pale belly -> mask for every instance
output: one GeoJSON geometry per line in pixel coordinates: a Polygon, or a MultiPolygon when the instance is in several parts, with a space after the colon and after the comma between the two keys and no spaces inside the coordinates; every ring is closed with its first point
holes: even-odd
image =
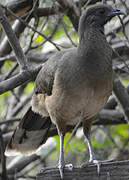
{"type": "Polygon", "coordinates": [[[58,121],[62,122],[67,125],[72,125],[78,123],[79,121],[83,121],[91,118],[98,114],[102,108],[103,108],[112,92],[112,82],[111,78],[107,78],[109,79],[106,82],[105,80],[100,82],[94,83],[92,87],[90,87],[84,82],[83,86],[82,84],[81,84],[74,88],[68,90],[55,88],[53,91],[51,96],[48,96],[43,94],[33,95],[32,100],[32,110],[38,113],[44,117],[45,116],[50,116],[53,123],[57,125],[58,121]]]}
{"type": "Polygon", "coordinates": [[[88,90],[87,88],[87,91],[82,91],[78,93],[80,94],[74,93],[68,93],[68,91],[66,96],[65,92],[57,96],[55,95],[56,96],[47,97],[46,100],[46,107],[49,114],[53,123],[55,123],[55,125],[58,120],[61,121],[62,119],[64,123],[68,125],[72,125],[76,124],[80,121],[82,121],[88,119],[97,115],[104,106],[106,103],[111,93],[111,91],[106,92],[95,92],[90,89],[88,90]]]}

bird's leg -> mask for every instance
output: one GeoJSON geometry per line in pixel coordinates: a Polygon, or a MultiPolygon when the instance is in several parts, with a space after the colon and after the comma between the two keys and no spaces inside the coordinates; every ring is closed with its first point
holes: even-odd
{"type": "Polygon", "coordinates": [[[95,156],[91,142],[90,137],[89,135],[84,137],[86,137],[86,140],[88,145],[90,157],[89,162],[94,162],[92,161],[96,160],[95,156]]]}
{"type": "Polygon", "coordinates": [[[96,164],[97,166],[97,170],[99,176],[100,173],[100,162],[96,160],[92,145],[89,134],[90,134],[91,125],[93,120],[94,120],[95,117],[92,117],[94,118],[84,120],[83,123],[83,131],[87,142],[90,156],[89,162],[92,163],[96,164]]]}
{"type": "Polygon", "coordinates": [[[63,146],[64,142],[64,136],[65,136],[62,132],[60,135],[60,149],[59,162],[58,166],[60,173],[61,179],[63,179],[63,169],[65,165],[64,156],[63,146]]]}
{"type": "Polygon", "coordinates": [[[97,172],[99,176],[100,173],[100,164],[101,166],[100,161],[96,160],[95,156],[91,142],[90,137],[88,134],[86,137],[85,135],[86,139],[88,145],[90,157],[89,162],[93,163],[97,165],[97,172]]]}

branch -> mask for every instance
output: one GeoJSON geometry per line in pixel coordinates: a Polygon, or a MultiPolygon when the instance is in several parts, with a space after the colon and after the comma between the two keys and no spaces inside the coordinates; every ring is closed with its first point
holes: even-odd
{"type": "Polygon", "coordinates": [[[36,159],[40,159],[40,156],[39,156],[35,154],[34,154],[30,156],[29,156],[24,159],[13,165],[13,167],[8,169],[7,172],[8,174],[12,174],[17,173],[19,172],[32,162],[38,160],[36,159]]]}
{"type": "MultiPolygon", "coordinates": [[[[87,163],[85,166],[81,167],[73,167],[73,169],[71,171],[66,168],[64,170],[64,176],[63,180],[69,180],[73,179],[80,180],[90,180],[88,179],[95,180],[99,180],[97,179],[106,180],[118,180],[129,179],[128,166],[129,168],[129,161],[120,161],[118,162],[110,162],[106,163],[106,162],[101,164],[100,169],[100,174],[98,177],[97,169],[96,165],[90,164],[87,163]]],[[[43,168],[41,172],[37,174],[37,180],[55,180],[60,179],[59,170],[57,167],[52,167],[50,168],[43,168]]]]}
{"type": "Polygon", "coordinates": [[[22,23],[27,27],[29,28],[34,32],[38,33],[40,35],[48,41],[54,46],[55,46],[56,49],[59,50],[61,49],[52,41],[51,41],[49,37],[48,37],[44,34],[40,32],[30,25],[23,19],[22,18],[17,16],[10,10],[9,11],[12,15],[13,16],[15,17],[22,23]]]}
{"type": "Polygon", "coordinates": [[[5,13],[6,15],[9,19],[10,20],[14,19],[12,15],[11,15],[7,9],[9,9],[15,13],[16,14],[20,16],[22,15],[26,15],[24,14],[31,9],[33,5],[33,0],[15,0],[13,1],[9,1],[6,6],[5,13]]]}
{"type": "Polygon", "coordinates": [[[128,123],[129,121],[129,95],[126,88],[124,87],[117,76],[116,74],[114,81],[113,90],[122,107],[125,114],[127,118],[128,123]]]}
{"type": "Polygon", "coordinates": [[[21,48],[17,38],[11,27],[11,25],[10,25],[8,20],[6,16],[4,15],[2,7],[0,5],[0,21],[7,36],[11,46],[12,46],[12,47],[14,51],[18,62],[21,69],[22,70],[26,70],[27,68],[27,61],[25,56],[21,48]]]}
{"type": "Polygon", "coordinates": [[[0,151],[1,157],[2,171],[2,178],[5,180],[7,180],[6,165],[6,158],[4,154],[4,149],[5,147],[2,133],[1,128],[0,130],[0,151]]]}
{"type": "MultiPolygon", "coordinates": [[[[3,38],[1,45],[0,43],[0,57],[2,57],[9,54],[12,50],[11,46],[10,45],[6,36],[5,36],[4,40],[3,38]]],[[[19,38],[20,34],[25,30],[26,26],[22,23],[18,21],[16,21],[13,26],[13,29],[17,37],[19,38]]],[[[25,21],[28,22],[32,19],[31,18],[30,16],[28,17],[27,17],[25,21]]],[[[5,62],[0,62],[0,68],[4,63],[5,62]]]]}
{"type": "Polygon", "coordinates": [[[78,27],[80,14],[79,10],[75,3],[73,1],[63,0],[57,0],[58,2],[65,11],[66,9],[66,13],[69,18],[70,19],[72,24],[73,24],[73,28],[74,27],[76,31],[78,31],[78,27]]]}
{"type": "Polygon", "coordinates": [[[19,86],[20,85],[21,85],[26,82],[28,82],[35,79],[38,73],[42,66],[43,65],[40,65],[35,68],[32,68],[28,70],[23,71],[17,75],[16,75],[13,77],[7,80],[0,82],[0,94],[1,94],[9,90],[11,90],[19,86]]]}

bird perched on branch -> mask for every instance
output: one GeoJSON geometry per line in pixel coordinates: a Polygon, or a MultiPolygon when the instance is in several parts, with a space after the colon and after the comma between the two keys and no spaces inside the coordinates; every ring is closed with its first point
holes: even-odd
{"type": "Polygon", "coordinates": [[[46,141],[48,132],[52,122],[56,125],[60,139],[60,145],[59,168],[61,178],[63,178],[63,169],[65,165],[63,147],[64,138],[66,131],[66,125],[74,125],[81,120],[83,125],[84,134],[88,144],[90,156],[90,162],[95,162],[95,155],[93,151],[90,139],[90,131],[92,122],[95,120],[96,116],[103,107],[111,94],[113,86],[112,54],[112,50],[107,41],[104,32],[104,25],[116,15],[123,14],[123,11],[115,9],[108,5],[104,4],[99,4],[89,8],[85,11],[83,13],[80,19],[79,26],[79,43],[78,47],[65,50],[58,52],[53,56],[44,64],[37,77],[35,82],[34,93],[32,99],[32,109],[29,109],[16,129],[6,149],[6,153],[21,153],[26,154],[34,151],[46,141]]]}

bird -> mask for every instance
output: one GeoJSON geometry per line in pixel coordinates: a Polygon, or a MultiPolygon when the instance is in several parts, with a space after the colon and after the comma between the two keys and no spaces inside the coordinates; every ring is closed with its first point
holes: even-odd
{"type": "Polygon", "coordinates": [[[90,132],[92,123],[96,118],[97,115],[104,106],[112,92],[113,86],[112,52],[112,49],[106,39],[103,26],[115,16],[124,14],[123,10],[114,9],[109,5],[100,3],[89,7],[83,12],[79,22],[78,34],[79,36],[79,43],[77,47],[63,50],[56,53],[52,56],[43,64],[41,69],[36,78],[35,82],[34,91],[31,102],[31,106],[17,127],[12,136],[9,143],[6,148],[6,154],[28,154],[33,152],[47,140],[49,130],[52,124],[56,125],[60,139],[60,150],[58,167],[61,178],[63,179],[64,175],[64,170],[65,164],[63,147],[65,134],[67,125],[75,125],[80,121],[82,122],[83,130],[89,149],[89,161],[95,163],[96,159],[90,138],[90,132]]]}

